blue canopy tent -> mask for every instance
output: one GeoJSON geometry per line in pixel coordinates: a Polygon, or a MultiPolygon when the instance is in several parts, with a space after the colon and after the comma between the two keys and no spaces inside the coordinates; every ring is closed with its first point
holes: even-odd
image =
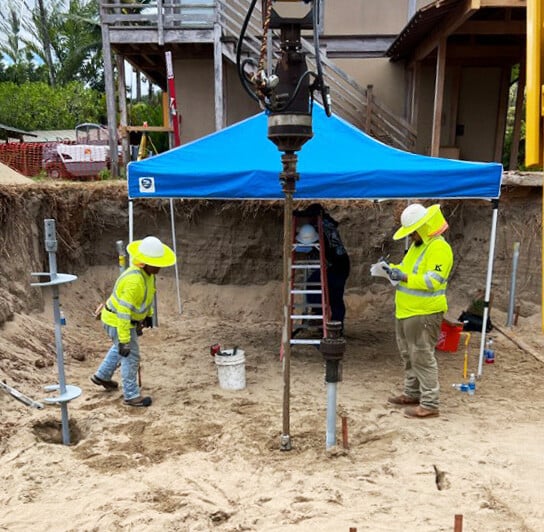
{"type": "MultiPolygon", "coordinates": [[[[294,196],[297,200],[473,199],[497,200],[500,196],[502,164],[471,162],[430,157],[406,152],[390,147],[365,134],[339,117],[327,117],[322,107],[314,105],[313,124],[314,137],[306,143],[298,154],[297,170],[300,176],[294,196]]],[[[179,198],[241,200],[279,200],[285,198],[278,178],[282,168],[279,150],[267,137],[267,117],[264,112],[175,149],[141,161],[128,163],[128,194],[130,199],[143,198],[179,198]]],[[[499,203],[494,200],[485,300],[489,301],[499,203]]],[[[478,374],[481,375],[488,308],[486,303],[478,374]]],[[[130,236],[132,241],[132,202],[129,202],[130,236]]]]}
{"type": "MultiPolygon", "coordinates": [[[[298,154],[298,171],[300,175],[294,199],[322,199],[461,199],[474,198],[495,199],[499,197],[502,172],[501,164],[469,162],[429,157],[398,150],[373,139],[337,116],[327,117],[323,109],[316,105],[313,114],[314,137],[306,143],[298,154]]],[[[130,198],[182,198],[275,200],[284,198],[278,176],[282,169],[279,151],[267,137],[267,116],[262,113],[210,135],[156,156],[128,164],[128,186],[130,198]]]]}

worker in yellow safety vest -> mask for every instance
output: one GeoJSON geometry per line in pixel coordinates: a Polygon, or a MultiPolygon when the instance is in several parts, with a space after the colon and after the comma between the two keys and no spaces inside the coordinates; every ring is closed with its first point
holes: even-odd
{"type": "Polygon", "coordinates": [[[401,226],[393,236],[394,241],[410,236],[411,244],[400,264],[388,264],[384,268],[396,289],[395,294],[396,339],[404,369],[404,389],[401,395],[389,398],[388,402],[397,406],[407,406],[404,412],[406,417],[417,418],[435,417],[439,415],[439,391],[438,368],[435,352],[435,347],[439,337],[443,317],[448,308],[446,291],[453,264],[453,255],[451,247],[442,235],[449,227],[438,204],[425,208],[422,204],[415,203],[408,206],[401,215],[401,226]]]}
{"type": "Polygon", "coordinates": [[[110,391],[118,388],[118,383],[111,379],[120,362],[124,401],[126,406],[143,407],[151,406],[152,401],[151,397],[141,397],[137,377],[140,358],[138,339],[143,327],[153,327],[153,304],[156,287],[156,275],[162,267],[172,266],[177,261],[174,252],[153,235],[143,239],[131,242],[127,247],[132,263],[117,279],[114,288],[101,313],[101,320],[105,330],[112,341],[112,345],[95,374],[90,378],[93,383],[110,391]]]}

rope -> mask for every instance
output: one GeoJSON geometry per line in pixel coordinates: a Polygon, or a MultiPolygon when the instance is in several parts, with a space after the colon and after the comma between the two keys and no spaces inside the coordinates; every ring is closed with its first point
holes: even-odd
{"type": "Polygon", "coordinates": [[[266,86],[265,77],[265,60],[267,53],[267,35],[268,35],[271,18],[273,0],[266,0],[264,17],[263,22],[263,35],[261,43],[260,53],[257,70],[252,80],[256,87],[256,91],[260,100],[264,100],[265,98],[264,90],[266,86]]]}

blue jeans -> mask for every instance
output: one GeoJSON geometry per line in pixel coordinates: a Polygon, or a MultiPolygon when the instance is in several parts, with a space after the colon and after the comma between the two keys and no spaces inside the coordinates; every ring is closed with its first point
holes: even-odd
{"type": "Polygon", "coordinates": [[[135,328],[131,328],[131,336],[129,345],[130,349],[130,354],[126,357],[120,356],[118,350],[118,340],[117,329],[108,325],[104,325],[104,329],[113,342],[113,344],[100,365],[95,375],[103,380],[107,381],[111,380],[114,373],[119,364],[121,365],[121,375],[124,399],[129,400],[140,396],[140,390],[137,381],[137,376],[140,358],[139,347],[135,328]]]}

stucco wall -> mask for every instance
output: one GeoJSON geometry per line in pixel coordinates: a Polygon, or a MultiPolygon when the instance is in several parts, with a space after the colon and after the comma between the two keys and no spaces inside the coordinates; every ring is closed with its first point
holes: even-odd
{"type": "Polygon", "coordinates": [[[384,104],[393,112],[399,116],[405,116],[405,77],[404,66],[399,63],[392,63],[386,58],[370,58],[362,59],[334,59],[334,63],[356,81],[364,88],[369,84],[372,84],[374,93],[379,101],[384,104]]]}
{"type": "Polygon", "coordinates": [[[177,103],[182,116],[181,133],[181,140],[183,144],[214,131],[214,68],[212,59],[182,59],[174,61],[177,103]]]}
{"type": "Polygon", "coordinates": [[[325,12],[323,20],[324,26],[324,33],[328,35],[364,35],[395,34],[399,32],[408,20],[408,0],[325,0],[325,12]]]}
{"type": "Polygon", "coordinates": [[[224,62],[223,70],[225,83],[226,105],[225,114],[228,125],[232,124],[257,113],[260,111],[258,104],[252,99],[242,86],[237,71],[236,66],[228,63],[224,62]]]}
{"type": "Polygon", "coordinates": [[[464,125],[464,135],[456,138],[461,151],[461,158],[468,160],[494,161],[494,145],[497,122],[496,114],[499,104],[499,97],[501,73],[499,68],[467,68],[463,69],[461,84],[460,105],[458,116],[458,124],[464,125]]]}
{"type": "MultiPolygon", "coordinates": [[[[494,146],[500,83],[500,68],[471,67],[461,69],[459,104],[457,118],[450,115],[452,71],[448,68],[446,75],[441,129],[441,146],[457,146],[460,150],[460,160],[494,161],[494,146]],[[463,130],[461,135],[450,137],[451,129],[450,125],[455,126],[449,121],[455,121],[455,125],[463,130]]],[[[430,151],[432,128],[435,77],[434,66],[430,65],[421,68],[419,88],[418,140],[416,148],[416,152],[428,155],[430,151]]]]}
{"type": "MultiPolygon", "coordinates": [[[[177,104],[182,116],[181,133],[181,139],[182,145],[215,131],[215,95],[214,64],[211,58],[207,59],[181,59],[175,61],[175,72],[177,104]]],[[[259,112],[258,106],[243,89],[237,74],[235,66],[224,62],[225,119],[227,126],[259,112]]]]}

